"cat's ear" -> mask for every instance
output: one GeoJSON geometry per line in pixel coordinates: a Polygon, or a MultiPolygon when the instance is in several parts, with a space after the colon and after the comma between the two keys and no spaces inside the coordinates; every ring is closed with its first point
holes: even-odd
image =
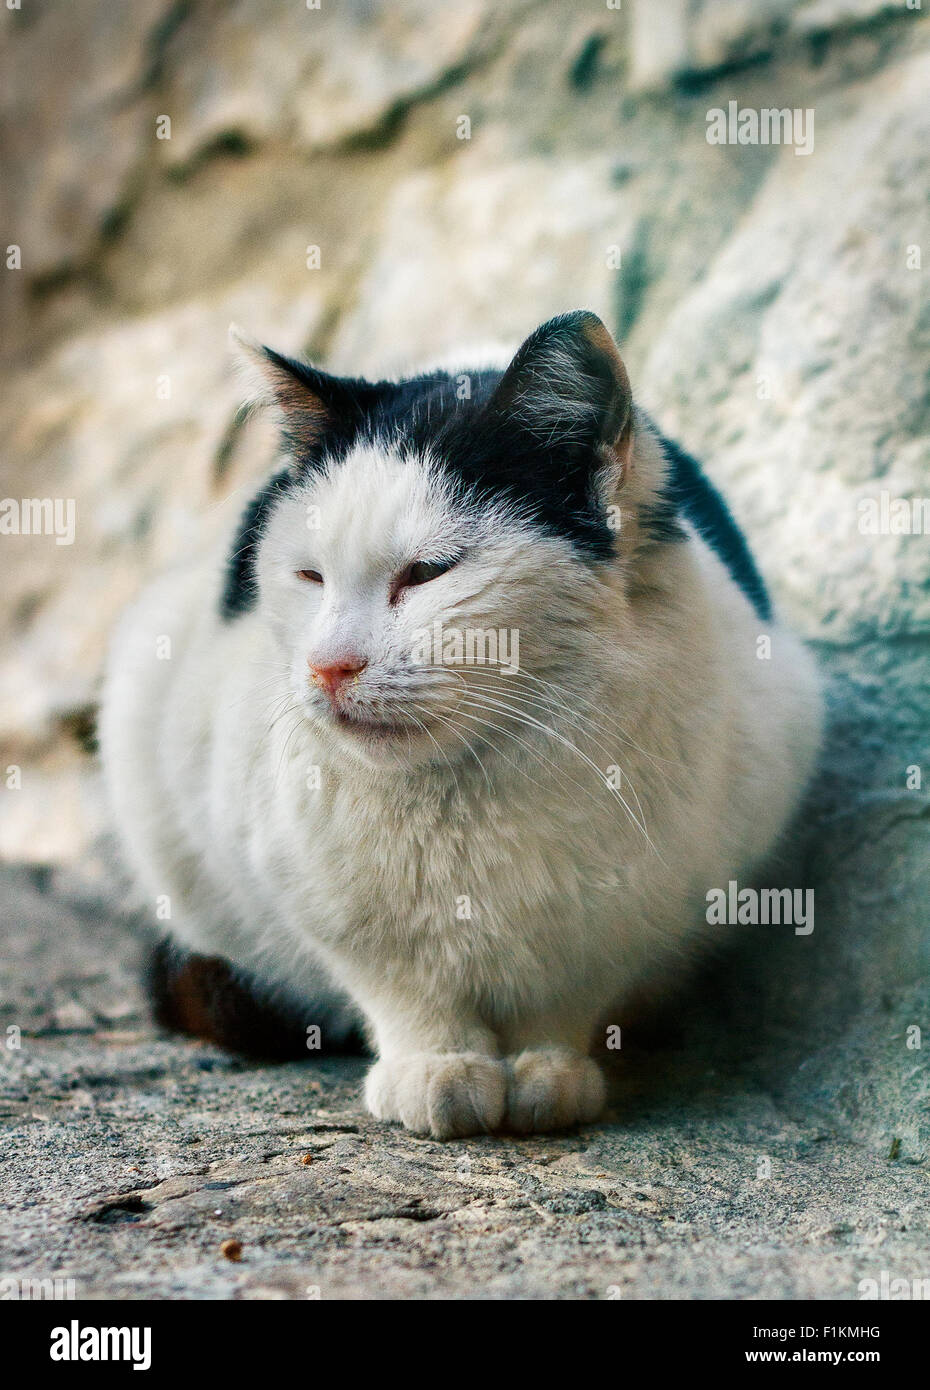
{"type": "Polygon", "coordinates": [[[251,405],[272,405],[278,416],[282,431],[289,444],[299,451],[312,450],[342,422],[349,406],[344,383],[338,378],[321,371],[306,363],[283,355],[247,336],[234,324],[230,324],[229,335],[239,373],[246,383],[251,405]]]}
{"type": "Polygon", "coordinates": [[[492,398],[492,408],[550,444],[562,440],[589,444],[622,468],[627,464],[632,440],[632,395],[628,375],[614,340],[602,321],[592,312],[581,310],[556,317],[543,324],[523,343],[504,374],[492,398]]]}

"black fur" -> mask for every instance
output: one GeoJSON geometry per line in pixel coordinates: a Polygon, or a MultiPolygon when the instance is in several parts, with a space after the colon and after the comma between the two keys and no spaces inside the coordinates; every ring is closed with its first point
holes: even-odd
{"type": "Polygon", "coordinates": [[[770,621],[772,612],[769,595],[744,537],[723,498],[706,476],[697,461],[672,441],[662,436],[663,447],[670,466],[669,486],[666,493],[667,519],[686,517],[726,566],[731,576],[752,604],[761,621],[770,621]]]}
{"type": "Polygon", "coordinates": [[[255,558],[262,527],[273,505],[293,486],[295,480],[290,470],[283,470],[267,482],[249,503],[241,519],[227,564],[220,604],[220,614],[227,621],[252,609],[256,601],[255,558]]]}

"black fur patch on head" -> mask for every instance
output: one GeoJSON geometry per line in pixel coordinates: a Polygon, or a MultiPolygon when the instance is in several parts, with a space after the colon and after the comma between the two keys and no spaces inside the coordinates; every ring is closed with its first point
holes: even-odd
{"type": "Polygon", "coordinates": [[[613,553],[614,538],[595,493],[594,472],[602,463],[595,453],[596,441],[582,433],[569,439],[552,430],[545,439],[501,415],[492,400],[503,375],[501,371],[481,371],[455,376],[441,372],[396,383],[367,384],[364,407],[314,444],[286,427],[285,440],[297,467],[278,474],[252,499],[241,520],[229,558],[220,611],[226,621],[252,609],[257,599],[255,557],[263,526],[279,499],[325,462],[338,462],[360,444],[380,442],[407,458],[428,454],[450,478],[457,494],[467,504],[507,502],[516,513],[545,533],[570,540],[582,560],[608,560],[613,553]]]}
{"type": "MultiPolygon", "coordinates": [[[[465,505],[505,503],[515,514],[545,534],[568,540],[581,561],[592,565],[612,559],[616,536],[609,526],[595,480],[604,462],[602,446],[616,442],[629,427],[632,405],[627,375],[609,333],[594,315],[581,311],[548,321],[527,339],[506,370],[438,371],[398,382],[337,378],[264,348],[264,369],[283,416],[283,438],[294,464],[269,481],[247,508],[235,540],[221,603],[221,615],[228,621],[254,607],[256,601],[255,554],[264,524],[274,506],[298,481],[330,461],[338,462],[356,446],[378,442],[403,457],[428,456],[445,472],[465,505]]],[[[671,467],[670,483],[645,520],[654,541],[682,541],[681,516],[687,517],[716,550],[763,617],[768,613],[768,598],[744,540],[722,500],[691,458],[664,440],[671,467]]]]}
{"type": "Polygon", "coordinates": [[[589,422],[567,422],[561,427],[556,423],[541,435],[503,411],[494,398],[503,378],[500,372],[484,371],[452,377],[446,373],[411,381],[387,391],[368,421],[369,438],[386,440],[402,456],[416,457],[428,452],[466,504],[503,503],[544,533],[568,540],[584,560],[606,560],[613,554],[613,538],[595,490],[595,473],[603,463],[596,453],[597,440],[589,422]],[[459,399],[462,390],[470,392],[470,399],[459,399]]]}
{"type": "Polygon", "coordinates": [[[617,437],[628,418],[631,405],[625,372],[607,331],[595,315],[581,311],[550,320],[528,338],[505,371],[435,372],[396,383],[337,378],[267,349],[258,350],[261,366],[282,417],[282,438],[295,466],[269,481],[248,507],[236,537],[221,602],[221,614],[227,621],[255,606],[255,552],[265,521],[276,501],[298,480],[329,461],[339,462],[355,445],[378,442],[411,459],[427,453],[452,481],[457,494],[467,505],[506,502],[516,515],[548,534],[568,539],[584,562],[607,561],[613,554],[615,541],[597,494],[595,475],[604,463],[598,448],[617,437]]]}

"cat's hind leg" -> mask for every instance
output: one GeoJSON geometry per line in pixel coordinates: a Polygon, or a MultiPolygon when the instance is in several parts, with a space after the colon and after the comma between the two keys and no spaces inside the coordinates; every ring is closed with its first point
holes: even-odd
{"type": "Polygon", "coordinates": [[[154,947],[148,963],[147,983],[157,1021],[167,1029],[187,1033],[235,1053],[258,1060],[306,1060],[325,1053],[358,1053],[365,1050],[360,1017],[347,998],[323,985],[318,996],[304,998],[261,981],[221,957],[195,954],[165,939],[154,947]]]}

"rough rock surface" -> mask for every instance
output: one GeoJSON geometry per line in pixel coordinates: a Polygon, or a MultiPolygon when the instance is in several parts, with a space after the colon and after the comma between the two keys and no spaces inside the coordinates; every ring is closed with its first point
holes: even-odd
{"type": "MultiPolygon", "coordinates": [[[[3,1028],[22,1027],[21,1047],[3,1053],[0,1273],[22,1279],[73,1279],[75,1296],[95,1298],[824,1298],[857,1299],[861,1279],[926,1277],[930,1220],[926,1165],[915,1144],[913,1114],[926,1107],[929,1073],[899,1037],[908,998],[878,1001],[865,1027],[817,1038],[795,1027],[772,978],[813,968],[807,959],[767,960],[768,987],[755,983],[740,958],[708,975],[658,1043],[630,1044],[612,1064],[612,1108],[607,1123],[563,1136],[435,1143],[374,1122],[359,1107],[362,1061],[334,1059],[267,1067],[247,1065],[196,1043],[157,1037],[135,983],[138,949],[130,924],[102,912],[98,886],[20,871],[3,879],[3,901],[16,927],[2,980],[3,1028]],[[882,1119],[861,1119],[885,1087],[889,1092],[882,1119]],[[241,1242],[242,1260],[231,1263],[220,1250],[226,1239],[241,1242]],[[740,998],[753,1022],[740,1017],[732,999],[740,998]]],[[[818,1032],[835,1013],[817,1005],[818,1032]]]]}
{"type": "Polygon", "coordinates": [[[0,855],[32,866],[4,873],[3,1107],[0,1273],[72,1277],[89,1296],[610,1296],[856,1296],[860,1278],[930,1276],[929,1071],[930,557],[926,534],[862,528],[862,503],[930,496],[926,186],[930,172],[930,27],[922,10],[876,0],[630,0],[618,10],[557,0],[452,6],[358,0],[314,10],[262,1],[63,6],[36,1],[0,15],[4,241],[0,495],[75,499],[75,541],[1,534],[5,601],[0,619],[0,855]],[[228,321],[345,369],[379,371],[471,341],[517,339],[547,315],[586,303],[617,331],[642,399],[727,491],[784,613],[816,646],[829,683],[831,726],[824,762],[781,880],[815,888],[815,932],[744,927],[651,1039],[628,1030],[612,1070],[611,1122],[562,1138],[435,1145],[374,1124],[359,1112],[358,1061],[258,1068],[153,1032],[136,981],[139,927],[124,914],[97,845],[103,822],[89,735],[104,643],[115,613],[147,575],[225,524],[269,461],[267,425],[242,419],[224,351],[228,321]],[[729,104],[814,111],[814,148],[707,144],[707,111],[729,104]],[[227,1236],[243,1242],[240,1264],[219,1253],[227,1236]]]}

